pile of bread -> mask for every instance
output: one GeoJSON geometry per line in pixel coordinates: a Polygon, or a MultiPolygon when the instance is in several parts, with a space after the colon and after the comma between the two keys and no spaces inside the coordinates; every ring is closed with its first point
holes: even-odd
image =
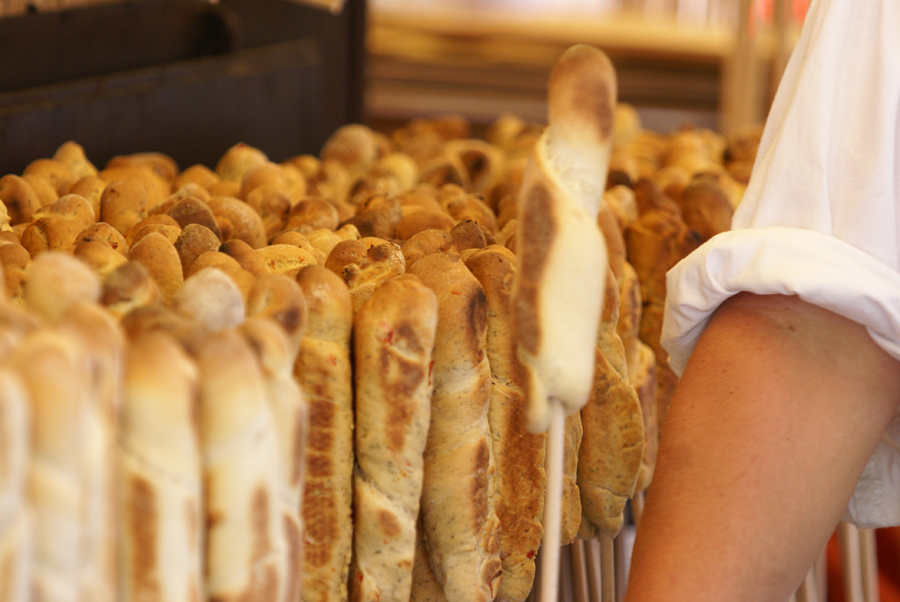
{"type": "MultiPolygon", "coordinates": [[[[0,600],[267,600],[524,600],[531,591],[542,533],[545,437],[525,430],[521,369],[509,328],[509,297],[516,261],[517,193],[530,151],[542,127],[502,115],[479,139],[460,116],[414,120],[387,135],[355,123],[336,130],[320,152],[273,163],[261,149],[237,143],[213,166],[180,167],[165,154],[150,152],[117,157],[98,169],[74,141],[0,180],[0,260],[5,294],[0,305],[0,600]]],[[[600,224],[610,251],[607,295],[597,349],[594,394],[583,411],[568,418],[562,543],[620,530],[626,501],[651,482],[659,418],[670,386],[657,340],[665,270],[703,239],[724,227],[741,193],[755,148],[753,132],[733,141],[697,128],[662,136],[642,129],[633,111],[623,105],[616,116],[616,144],[600,224]]]]}

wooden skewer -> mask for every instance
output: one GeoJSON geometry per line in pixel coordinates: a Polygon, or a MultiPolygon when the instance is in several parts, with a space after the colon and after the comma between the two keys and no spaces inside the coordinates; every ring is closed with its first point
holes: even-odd
{"type": "Polygon", "coordinates": [[[860,553],[861,547],[859,531],[855,526],[845,522],[841,522],[838,527],[838,537],[841,550],[842,568],[844,583],[844,597],[846,602],[863,602],[861,563],[860,553]]]}
{"type": "Polygon", "coordinates": [[[545,462],[547,483],[544,514],[544,536],[541,559],[541,602],[554,602],[558,599],[559,583],[561,508],[565,435],[565,411],[563,406],[557,399],[551,399],[550,407],[551,419],[547,437],[547,449],[545,462]]]}
{"type": "Polygon", "coordinates": [[[588,567],[588,589],[591,602],[601,602],[602,593],[601,582],[601,572],[600,545],[598,539],[592,539],[585,542],[587,563],[588,567]]]}
{"type": "Polygon", "coordinates": [[[631,500],[631,507],[633,522],[636,528],[638,527],[643,514],[644,504],[644,492],[637,492],[631,500]]]}
{"type": "Polygon", "coordinates": [[[598,538],[600,543],[601,579],[601,598],[602,602],[615,602],[615,560],[613,539],[611,535],[607,533],[601,532],[598,538]]]}
{"type": "Polygon", "coordinates": [[[863,599],[867,602],[877,602],[880,598],[879,592],[878,571],[878,566],[875,531],[872,529],[864,529],[859,531],[860,537],[860,547],[863,599]]]}
{"type": "Polygon", "coordinates": [[[627,583],[627,564],[624,533],[620,531],[613,540],[615,553],[615,580],[616,602],[623,602],[624,600],[627,583]]]}
{"type": "Polygon", "coordinates": [[[575,602],[592,602],[588,590],[588,568],[585,555],[585,541],[576,538],[570,546],[571,552],[571,560],[572,568],[571,573],[572,579],[573,597],[575,602]]]}

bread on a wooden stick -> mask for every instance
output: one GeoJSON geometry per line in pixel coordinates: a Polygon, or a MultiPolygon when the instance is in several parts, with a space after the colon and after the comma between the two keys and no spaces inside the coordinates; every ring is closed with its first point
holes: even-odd
{"type": "Polygon", "coordinates": [[[120,436],[118,445],[119,469],[119,519],[118,548],[120,561],[119,598],[120,602],[135,602],[151,599],[190,602],[204,597],[203,564],[203,548],[204,520],[200,445],[198,429],[199,373],[195,363],[172,336],[161,330],[140,336],[130,343],[124,369],[120,436]]]}
{"type": "Polygon", "coordinates": [[[225,602],[249,600],[281,600],[287,577],[287,556],[279,502],[279,482],[281,471],[277,436],[260,367],[247,342],[234,330],[223,330],[209,335],[200,348],[196,359],[200,374],[200,436],[202,452],[206,531],[205,546],[205,566],[206,592],[210,599],[225,602]]]}
{"type": "Polygon", "coordinates": [[[351,494],[353,466],[353,391],[350,346],[353,317],[352,303],[348,289],[339,277],[324,267],[310,265],[299,272],[296,277],[306,300],[308,315],[306,328],[294,372],[309,404],[310,424],[307,441],[303,505],[304,537],[304,562],[302,576],[302,599],[306,602],[317,602],[323,600],[342,600],[347,598],[347,579],[352,548],[351,494]]]}
{"type": "Polygon", "coordinates": [[[357,313],[354,328],[356,443],[357,464],[354,477],[354,553],[350,578],[351,600],[408,602],[410,594],[423,473],[423,460],[431,412],[431,360],[438,317],[436,296],[414,276],[402,275],[379,285],[357,313]]]}
{"type": "Polygon", "coordinates": [[[435,292],[438,302],[438,325],[433,356],[434,387],[430,428],[426,447],[422,501],[424,526],[427,539],[431,566],[449,602],[491,600],[495,597],[502,571],[499,557],[500,527],[494,508],[494,462],[488,416],[491,377],[485,346],[487,311],[484,289],[455,253],[437,253],[419,259],[409,271],[435,292]]]}
{"type": "Polygon", "coordinates": [[[519,228],[516,236],[518,265],[513,304],[516,334],[527,375],[528,419],[532,431],[547,430],[550,418],[550,399],[558,400],[570,414],[581,408],[588,399],[592,382],[596,330],[600,317],[608,255],[595,218],[602,201],[613,136],[613,112],[616,101],[616,79],[612,64],[600,50],[586,45],[575,45],[559,58],[551,73],[548,86],[549,125],[535,147],[525,173],[519,199],[519,228]]]}
{"type": "Polygon", "coordinates": [[[542,520],[546,482],[544,467],[546,435],[529,433],[526,428],[522,371],[511,329],[510,302],[511,286],[515,272],[515,257],[511,251],[499,245],[491,245],[477,252],[467,260],[466,265],[483,286],[487,301],[486,349],[491,373],[491,395],[489,415],[495,463],[495,480],[497,487],[496,512],[501,525],[500,555],[503,572],[497,597],[510,602],[523,602],[532,590],[535,572],[535,557],[543,535],[542,520]]]}

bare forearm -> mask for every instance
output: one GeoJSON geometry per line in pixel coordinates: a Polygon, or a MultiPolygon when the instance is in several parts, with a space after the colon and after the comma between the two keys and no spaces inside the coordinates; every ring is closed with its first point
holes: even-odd
{"type": "Polygon", "coordinates": [[[857,479],[900,400],[900,364],[875,345],[860,325],[792,297],[740,295],[722,306],[704,333],[678,386],[663,428],[657,467],[634,552],[627,602],[657,601],[786,600],[826,542],[851,495],[857,479]]]}

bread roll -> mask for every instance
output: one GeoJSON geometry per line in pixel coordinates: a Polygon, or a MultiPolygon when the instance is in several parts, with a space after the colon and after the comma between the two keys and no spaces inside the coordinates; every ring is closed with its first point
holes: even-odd
{"type": "Polygon", "coordinates": [[[148,215],[150,209],[162,201],[166,197],[158,190],[153,188],[153,184],[145,178],[129,177],[130,178],[112,181],[108,184],[101,195],[99,221],[107,222],[117,230],[124,235],[135,225],[148,215]]]}
{"type": "Polygon", "coordinates": [[[287,581],[287,551],[281,513],[279,481],[281,474],[278,440],[261,370],[247,342],[234,330],[224,330],[210,336],[202,345],[197,356],[200,378],[200,435],[202,455],[206,531],[205,550],[206,593],[211,599],[225,602],[242,600],[282,600],[287,581]]]}
{"type": "Polygon", "coordinates": [[[108,242],[99,239],[95,240],[79,240],[72,250],[72,255],[83,262],[96,272],[101,279],[128,261],[127,258],[115,250],[108,242]]]}
{"type": "Polygon", "coordinates": [[[163,180],[172,183],[179,172],[177,162],[171,157],[162,152],[150,152],[140,152],[127,155],[121,155],[112,157],[106,164],[105,169],[121,167],[141,167],[147,169],[163,180]]]}
{"type": "Polygon", "coordinates": [[[240,331],[257,357],[263,375],[269,409],[274,419],[279,453],[279,489],[278,493],[282,526],[285,538],[287,570],[281,601],[286,602],[298,602],[300,598],[301,573],[303,564],[302,551],[302,490],[305,462],[306,437],[308,425],[308,408],[298,384],[293,377],[293,369],[298,349],[291,344],[286,333],[274,321],[262,318],[250,318],[240,326],[240,331]]]}
{"type": "Polygon", "coordinates": [[[141,262],[153,278],[166,300],[170,299],[182,286],[184,279],[181,260],[175,247],[170,241],[161,234],[152,232],[142,238],[129,249],[128,260],[141,262]]]}
{"type": "Polygon", "coordinates": [[[154,214],[146,217],[132,227],[125,236],[125,237],[131,247],[139,240],[148,233],[154,231],[161,234],[174,244],[181,232],[181,226],[170,216],[166,214],[154,214]]]}
{"type": "Polygon", "coordinates": [[[4,205],[10,218],[10,224],[15,225],[30,222],[33,214],[41,205],[41,201],[33,188],[25,178],[12,174],[8,174],[0,178],[0,200],[4,205]]]}
{"type": "Polygon", "coordinates": [[[510,602],[523,602],[532,590],[535,572],[535,557],[543,536],[542,523],[546,480],[544,468],[546,435],[527,433],[525,421],[525,401],[523,389],[523,375],[511,329],[510,303],[511,287],[515,272],[515,256],[503,247],[493,245],[476,252],[465,264],[484,288],[487,301],[486,346],[491,375],[491,394],[489,416],[495,461],[496,511],[500,524],[500,555],[503,574],[497,596],[510,602]]]}
{"type": "Polygon", "coordinates": [[[175,249],[179,256],[183,275],[185,279],[191,272],[191,267],[194,261],[202,254],[209,251],[218,251],[221,242],[214,232],[202,225],[192,223],[185,226],[181,231],[174,243],[175,249]]]}
{"type": "Polygon", "coordinates": [[[49,324],[55,324],[70,306],[79,302],[95,302],[100,298],[101,286],[99,279],[88,266],[77,259],[61,253],[49,252],[40,255],[32,261],[28,269],[24,299],[27,307],[49,324]]]}
{"type": "Polygon", "coordinates": [[[299,232],[295,231],[287,231],[276,237],[272,242],[273,245],[286,244],[299,247],[314,257],[317,264],[322,265],[327,259],[327,255],[312,245],[310,243],[307,237],[299,232]]]}
{"type": "Polygon", "coordinates": [[[502,570],[499,556],[500,526],[495,511],[494,461],[488,417],[491,378],[485,346],[487,307],[483,288],[455,254],[443,253],[425,256],[413,265],[410,271],[435,293],[438,301],[438,326],[433,357],[433,391],[431,420],[426,448],[422,500],[424,526],[428,543],[430,564],[449,602],[491,600],[495,597],[502,570]]]}
{"type": "Polygon", "coordinates": [[[493,238],[489,242],[482,230],[475,221],[468,220],[458,222],[450,233],[453,238],[455,246],[458,252],[462,253],[469,249],[481,249],[493,242],[493,238]]]}
{"type": "Polygon", "coordinates": [[[296,355],[299,351],[306,325],[308,313],[307,304],[301,288],[297,281],[282,274],[267,274],[255,280],[247,299],[246,312],[248,317],[265,318],[273,321],[280,326],[288,338],[292,355],[296,355]]]}
{"type": "Polygon", "coordinates": [[[246,310],[242,294],[236,283],[224,272],[216,268],[205,268],[187,278],[182,286],[171,298],[171,308],[178,314],[201,325],[211,331],[220,331],[236,327],[245,319],[246,310]]]}
{"type": "Polygon", "coordinates": [[[39,158],[28,164],[23,171],[23,175],[32,175],[44,179],[51,185],[58,195],[62,195],[71,183],[77,179],[74,173],[64,164],[60,161],[50,158],[39,158]]]}
{"type": "Polygon", "coordinates": [[[302,599],[306,602],[346,599],[348,571],[352,547],[351,491],[353,467],[353,394],[350,345],[353,316],[352,303],[347,287],[336,275],[321,266],[309,266],[298,272],[297,278],[307,303],[308,319],[294,373],[309,404],[310,422],[306,453],[306,477],[303,502],[304,540],[304,560],[302,576],[302,599]]]}
{"type": "Polygon", "coordinates": [[[302,248],[294,245],[286,244],[274,244],[256,249],[256,253],[262,258],[271,273],[294,273],[302,267],[319,264],[313,254],[302,248]]]}
{"type": "Polygon", "coordinates": [[[205,165],[200,164],[196,164],[183,169],[175,178],[172,183],[173,189],[177,190],[186,184],[191,183],[196,184],[205,189],[207,189],[214,184],[219,181],[218,175],[211,169],[205,165]]]}
{"type": "Polygon", "coordinates": [[[440,202],[444,209],[455,219],[459,221],[472,220],[488,232],[492,234],[496,233],[498,229],[495,213],[477,196],[469,193],[459,187],[454,185],[445,185],[440,190],[440,202]]]}
{"type": "Polygon", "coordinates": [[[93,210],[95,216],[100,216],[102,194],[108,183],[97,176],[86,175],[73,182],[65,192],[68,194],[76,194],[84,198],[89,204],[93,210]]]}
{"type": "Polygon", "coordinates": [[[136,261],[128,261],[111,272],[103,279],[101,296],[99,302],[114,315],[120,317],[139,307],[161,305],[164,299],[158,287],[148,271],[142,264],[136,261]]]}
{"type": "Polygon", "coordinates": [[[19,244],[3,240],[5,241],[0,241],[0,265],[2,265],[2,271],[5,293],[4,298],[19,302],[23,301],[24,288],[27,269],[31,262],[31,257],[27,250],[19,244]]]}
{"type": "Polygon", "coordinates": [[[245,171],[254,166],[267,162],[268,158],[264,152],[259,149],[242,142],[234,145],[225,151],[218,161],[215,167],[216,174],[223,180],[240,182],[245,171]]]}
{"type": "Polygon", "coordinates": [[[336,161],[345,167],[351,175],[355,175],[368,169],[378,159],[379,149],[374,133],[368,126],[354,123],[341,126],[331,134],[321,150],[320,155],[323,162],[336,161]]]}
{"type": "Polygon", "coordinates": [[[431,384],[431,360],[437,324],[437,302],[434,294],[412,275],[402,275],[379,285],[357,313],[354,326],[354,359],[357,465],[354,478],[354,553],[350,576],[351,600],[408,602],[410,595],[416,540],[416,525],[422,492],[423,458],[430,420],[431,384]]]}
{"type": "Polygon", "coordinates": [[[237,239],[233,239],[226,242],[222,245],[220,251],[235,259],[240,264],[242,268],[250,272],[257,278],[269,273],[269,269],[265,260],[251,247],[245,242],[237,239]]]}
{"type": "Polygon", "coordinates": [[[253,248],[259,248],[266,245],[267,239],[265,226],[261,217],[250,205],[234,197],[222,196],[213,196],[207,203],[211,211],[218,221],[220,229],[229,231],[229,236],[222,235],[223,240],[229,240],[233,238],[245,241],[253,248]]]}
{"type": "Polygon", "coordinates": [[[304,235],[318,229],[334,230],[338,227],[339,215],[334,205],[321,195],[311,195],[300,199],[289,211],[285,229],[298,231],[304,235]]]}
{"type": "Polygon", "coordinates": [[[90,390],[87,371],[81,361],[83,350],[74,338],[47,327],[32,333],[23,341],[14,354],[13,364],[21,377],[31,402],[31,452],[28,464],[28,488],[34,521],[30,596],[37,600],[81,601],[81,581],[84,564],[84,542],[89,539],[84,511],[89,493],[84,471],[84,456],[81,452],[87,443],[90,390]]]}
{"type": "Polygon", "coordinates": [[[75,178],[82,178],[88,176],[96,176],[98,170],[87,157],[83,147],[75,141],[66,141],[57,148],[52,158],[63,164],[72,174],[75,178]]]}
{"type": "Polygon", "coordinates": [[[396,228],[403,215],[399,200],[392,194],[372,194],[360,205],[356,214],[343,223],[355,225],[362,237],[376,237],[386,239],[394,239],[396,228]]]}
{"type": "Polygon", "coordinates": [[[36,219],[24,228],[20,236],[22,246],[28,251],[32,258],[48,251],[67,252],[72,248],[82,227],[76,222],[57,216],[44,216],[36,219]]]}
{"type": "Polygon", "coordinates": [[[228,275],[237,286],[246,305],[248,299],[257,279],[253,274],[242,268],[234,258],[218,251],[205,251],[194,260],[186,274],[187,278],[204,269],[211,268],[216,268],[228,275]]]}
{"type": "Polygon", "coordinates": [[[395,233],[396,238],[403,241],[409,240],[416,234],[429,229],[437,229],[450,232],[457,223],[457,220],[447,213],[443,211],[422,209],[409,213],[399,220],[396,226],[395,233]]]}
{"type": "Polygon", "coordinates": [[[416,234],[404,243],[401,249],[405,259],[405,268],[407,272],[416,261],[429,254],[438,253],[455,249],[452,235],[447,231],[435,229],[427,229],[416,234]]]}
{"type": "Polygon", "coordinates": [[[368,238],[361,241],[367,248],[366,254],[359,259],[358,263],[349,263],[343,267],[342,276],[349,289],[353,300],[354,312],[358,311],[379,284],[405,272],[405,259],[400,248],[397,244],[375,238],[368,238]]]}
{"type": "Polygon", "coordinates": [[[0,581],[0,599],[11,602],[26,602],[30,599],[29,595],[31,572],[32,517],[28,507],[28,496],[26,488],[26,480],[30,442],[31,416],[30,402],[24,386],[17,374],[6,365],[0,368],[0,453],[4,466],[0,473],[0,566],[4,567],[3,577],[0,581]]]}
{"type": "Polygon", "coordinates": [[[602,199],[612,142],[616,84],[614,68],[604,53],[587,45],[575,45],[562,55],[552,70],[548,86],[549,125],[534,150],[523,180],[519,203],[519,229],[516,237],[518,265],[513,304],[516,336],[525,370],[529,428],[534,431],[546,430],[550,422],[550,398],[561,403],[568,414],[577,411],[587,402],[592,385],[595,339],[601,310],[607,261],[604,243],[595,218],[602,199]]]}

